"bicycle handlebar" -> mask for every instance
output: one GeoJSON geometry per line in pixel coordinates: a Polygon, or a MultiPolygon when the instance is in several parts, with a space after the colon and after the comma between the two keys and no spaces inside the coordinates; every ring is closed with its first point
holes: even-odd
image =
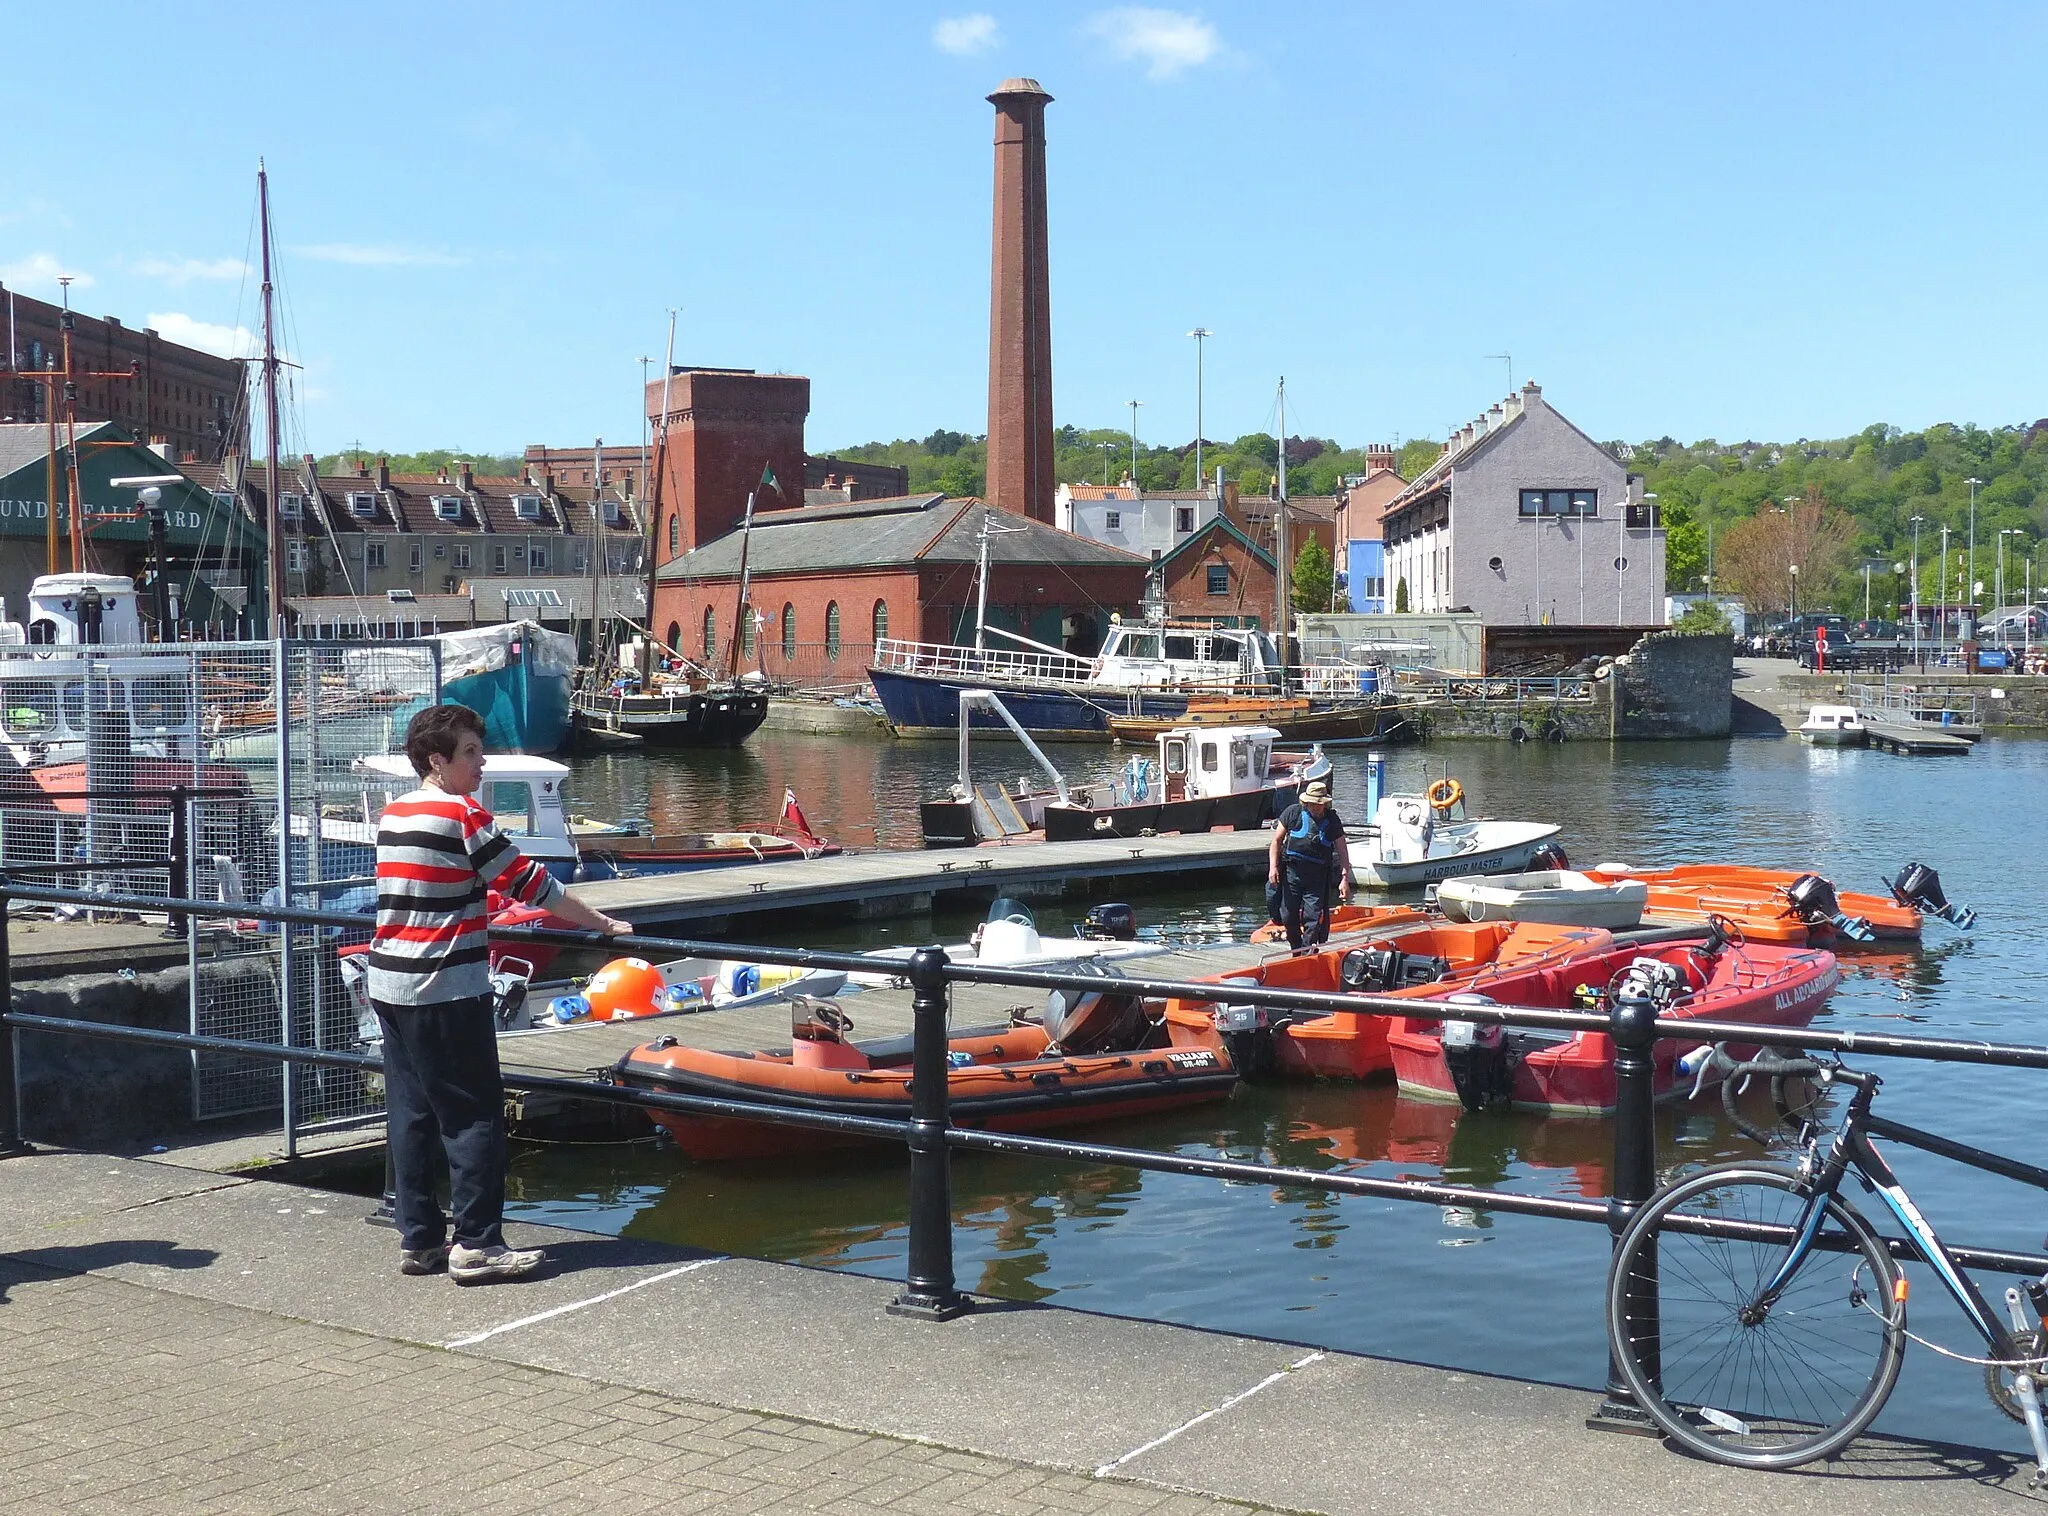
{"type": "Polygon", "coordinates": [[[1754,1075],[1769,1076],[1773,1101],[1781,1124],[1790,1120],[1791,1106],[1785,1095],[1785,1082],[1794,1078],[1813,1078],[1827,1083],[1837,1079],[1860,1086],[1872,1077],[1804,1054],[1787,1056],[1765,1047],[1745,1061],[1729,1056],[1727,1043],[1714,1044],[1696,1071],[1692,1097],[1696,1100],[1713,1074],[1721,1074],[1721,1099],[1725,1113],[1734,1127],[1761,1145],[1769,1147],[1773,1132],[1748,1121],[1740,1112],[1735,1100],[1754,1075]]]}

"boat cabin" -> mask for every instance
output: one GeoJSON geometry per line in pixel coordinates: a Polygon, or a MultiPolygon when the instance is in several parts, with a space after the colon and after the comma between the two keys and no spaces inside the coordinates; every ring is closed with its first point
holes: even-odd
{"type": "Polygon", "coordinates": [[[1256,792],[1266,786],[1273,747],[1280,735],[1278,729],[1267,726],[1181,727],[1164,732],[1158,739],[1158,763],[1167,802],[1256,792]]]}
{"type": "Polygon", "coordinates": [[[1098,657],[1095,682],[1113,687],[1148,688],[1187,686],[1228,689],[1277,681],[1278,655],[1271,637],[1254,629],[1216,627],[1204,623],[1152,622],[1112,624],[1098,657]]]}
{"type": "MultiPolygon", "coordinates": [[[[562,784],[569,772],[567,765],[541,757],[518,754],[488,754],[477,799],[496,818],[502,832],[527,856],[543,864],[564,880],[577,864],[578,853],[563,805],[562,784]]],[[[370,842],[374,845],[374,827],[387,802],[418,787],[420,781],[403,753],[370,755],[358,759],[352,767],[368,781],[363,789],[363,821],[370,830],[370,842]]],[[[323,833],[331,837],[332,821],[323,825],[323,833]]]]}

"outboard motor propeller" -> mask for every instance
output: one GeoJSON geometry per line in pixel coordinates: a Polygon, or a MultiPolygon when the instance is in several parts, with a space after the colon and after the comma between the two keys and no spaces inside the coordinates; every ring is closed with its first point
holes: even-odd
{"type": "MultiPolygon", "coordinates": [[[[1507,1042],[1504,1028],[1498,1023],[1478,1023],[1448,1018],[1441,1023],[1441,1045],[1445,1064],[1463,1108],[1475,1112],[1511,1105],[1515,1057],[1507,1042]]],[[[1473,992],[1450,996],[1446,1004],[1491,1005],[1496,1003],[1489,997],[1473,992]]]]}
{"type": "Polygon", "coordinates": [[[1936,870],[1915,860],[1904,866],[1896,878],[1884,881],[1898,902],[1946,920],[1961,930],[1969,930],[1975,925],[1977,914],[1973,908],[1946,899],[1936,870]]]}
{"type": "Polygon", "coordinates": [[[1091,906],[1085,916],[1081,936],[1092,940],[1133,941],[1136,935],[1135,912],[1128,903],[1103,903],[1091,906]]]}
{"type": "Polygon", "coordinates": [[[1799,919],[1809,925],[1830,927],[1845,940],[1862,943],[1874,941],[1874,934],[1863,919],[1842,915],[1834,886],[1826,878],[1814,873],[1799,875],[1785,890],[1786,898],[1799,919]]]}

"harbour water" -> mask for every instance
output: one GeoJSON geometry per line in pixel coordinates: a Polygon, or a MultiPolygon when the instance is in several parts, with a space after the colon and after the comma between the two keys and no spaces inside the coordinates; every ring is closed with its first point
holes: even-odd
{"type": "MultiPolygon", "coordinates": [[[[981,1292],[1587,1387],[1605,1377],[1600,1312],[1607,1235],[1594,1226],[966,1153],[953,1160],[959,1282],[981,1292]]],[[[2048,741],[1994,737],[1965,759],[1919,760],[1765,740],[1702,744],[1443,745],[1391,753],[1394,788],[1413,789],[1450,769],[1482,814],[1559,820],[1575,862],[1727,861],[1816,868],[1844,887],[1871,890],[1910,858],[1937,866],[1950,896],[1978,906],[1983,919],[1968,937],[1932,922],[1921,951],[1856,954],[1822,1024],[2048,1042],[2041,926],[2048,912],[2039,805],[2048,788],[2048,741]]],[[[537,1219],[878,1276],[902,1277],[906,1165],[886,1150],[753,1165],[694,1165],[664,1146],[523,1147],[512,1169],[513,1209],[537,1219]]],[[[1095,1130],[1102,1141],[1573,1196],[1606,1194],[1611,1136],[1605,1121],[1460,1112],[1397,1097],[1391,1085],[1242,1088],[1227,1105],[1095,1130]]],[[[741,753],[604,757],[577,764],[571,809],[638,815],[676,829],[770,818],[794,788],[816,829],[856,846],[914,846],[916,797],[948,782],[951,747],[762,732],[741,753]]],[[[1870,1059],[1886,1079],[1880,1110],[1959,1139],[2040,1163],[2048,1075],[1870,1059]]],[[[1892,1145],[1886,1151],[1936,1227],[1953,1240],[2037,1249],[2048,1226],[2048,1195],[1892,1145]]],[[[1977,1371],[1915,1347],[1880,1429],[2016,1448],[2025,1435],[1990,1408],[1977,1371]]],[[[1256,888],[1228,893],[1158,892],[1133,901],[1146,934],[1239,941],[1264,915],[1256,888]]],[[[1708,1105],[1666,1107],[1659,1123],[1663,1169],[1758,1153],[1708,1105]]],[[[794,922],[774,940],[833,947],[962,938],[973,922],[942,918],[819,930],[794,922]]],[[[1973,1347],[1944,1294],[1919,1270],[1910,1325],[1948,1347],[1973,1347]]],[[[1085,900],[1033,902],[1046,933],[1069,931],[1085,900]]],[[[1336,753],[1339,807],[1361,793],[1359,752],[1336,753]]],[[[981,756],[990,775],[1021,769],[1022,752],[988,743],[981,756]]],[[[1099,749],[1059,749],[1074,774],[1113,757],[1099,749]]]]}

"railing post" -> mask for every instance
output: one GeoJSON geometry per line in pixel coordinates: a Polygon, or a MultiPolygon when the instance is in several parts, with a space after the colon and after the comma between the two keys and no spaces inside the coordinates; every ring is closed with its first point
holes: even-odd
{"type": "MultiPolygon", "coordinates": [[[[1656,1187],[1656,1155],[1654,1063],[1656,1005],[1647,996],[1617,994],[1610,1014],[1616,1084],[1613,1167],[1609,1211],[1609,1229],[1616,1243],[1636,1209],[1650,1198],[1656,1187]]],[[[1623,1378],[1610,1341],[1606,1390],[1602,1403],[1586,1422],[1591,1429],[1662,1435],[1637,1403],[1623,1378]]],[[[1654,1372],[1658,1338],[1658,1284],[1654,1245],[1637,1254],[1638,1271],[1630,1279],[1630,1319],[1646,1331],[1650,1342],[1645,1356],[1654,1372]]]]}
{"type": "MultiPolygon", "coordinates": [[[[190,791],[183,785],[173,787],[170,793],[169,848],[170,863],[168,893],[175,899],[190,899],[192,874],[189,819],[190,791]]],[[[186,934],[187,915],[181,912],[171,912],[165,933],[167,937],[183,938],[186,934]]]]}
{"type": "MultiPolygon", "coordinates": [[[[0,1159],[26,1155],[34,1151],[20,1136],[17,1075],[18,1031],[9,1025],[0,1027],[0,1159]]],[[[0,1011],[12,1011],[11,954],[9,931],[10,892],[6,878],[0,876],[0,1011]]]]}
{"type": "Polygon", "coordinates": [[[943,973],[948,960],[943,949],[934,945],[918,949],[910,959],[908,977],[913,989],[913,1048],[911,1100],[907,1275],[904,1289],[887,1308],[890,1314],[943,1321],[967,1311],[973,1303],[954,1288],[950,1186],[950,1150],[944,1137],[948,1121],[948,987],[943,973]]]}

